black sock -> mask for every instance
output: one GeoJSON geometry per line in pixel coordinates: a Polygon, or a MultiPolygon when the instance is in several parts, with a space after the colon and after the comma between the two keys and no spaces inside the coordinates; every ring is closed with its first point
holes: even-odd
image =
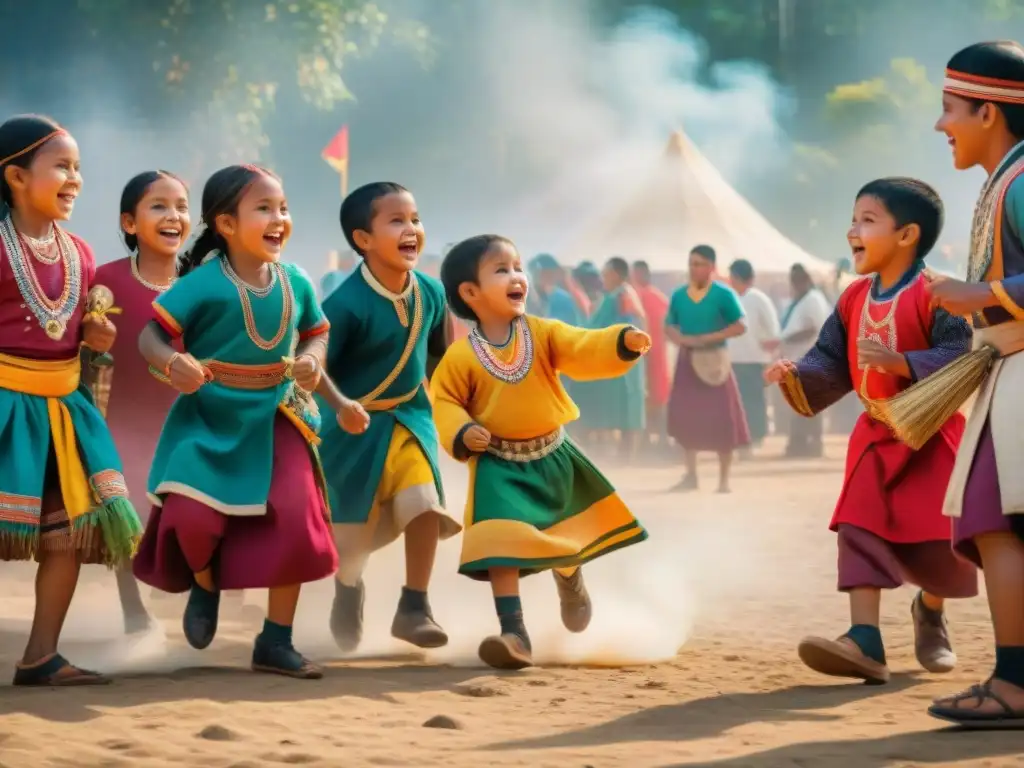
{"type": "Polygon", "coordinates": [[[515,634],[521,639],[528,650],[533,650],[524,623],[520,596],[505,596],[503,597],[495,597],[495,603],[502,634],[515,634]]]}
{"type": "Polygon", "coordinates": [[[862,624],[857,624],[852,626],[846,634],[860,649],[866,656],[881,664],[886,664],[886,660],[883,641],[879,627],[862,624]]]}
{"type": "Polygon", "coordinates": [[[996,646],[996,661],[994,677],[1024,689],[1024,646],[996,646]]]}
{"type": "Polygon", "coordinates": [[[414,590],[407,587],[403,587],[398,607],[399,611],[405,613],[419,611],[425,611],[427,608],[427,592],[414,590]]]}
{"type": "Polygon", "coordinates": [[[265,619],[263,629],[258,639],[260,639],[272,645],[278,645],[291,646],[292,640],[292,627],[271,622],[269,619],[265,619]]]}

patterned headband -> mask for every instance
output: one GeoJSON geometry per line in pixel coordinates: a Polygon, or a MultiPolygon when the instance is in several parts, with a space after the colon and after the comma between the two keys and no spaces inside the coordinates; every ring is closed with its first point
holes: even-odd
{"type": "Polygon", "coordinates": [[[62,128],[58,128],[20,150],[0,160],[0,166],[3,166],[16,159],[34,150],[54,138],[61,135],[64,135],[68,132],[62,128]]]}
{"type": "Polygon", "coordinates": [[[947,68],[943,85],[943,90],[947,93],[962,97],[1009,104],[1024,104],[1024,81],[1006,80],[975,75],[960,72],[947,68]]]}

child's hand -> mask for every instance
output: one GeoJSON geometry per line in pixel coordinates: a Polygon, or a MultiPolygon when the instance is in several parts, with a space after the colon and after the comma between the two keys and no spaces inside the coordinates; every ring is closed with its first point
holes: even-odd
{"type": "Polygon", "coordinates": [[[473,425],[467,429],[463,436],[463,441],[466,447],[473,453],[481,453],[485,452],[491,440],[491,436],[489,432],[480,425],[473,425]]]}
{"type": "Polygon", "coordinates": [[[112,322],[103,315],[88,313],[83,317],[82,324],[83,343],[93,351],[102,354],[109,352],[116,338],[116,328],[112,322]]]}
{"type": "Polygon", "coordinates": [[[207,382],[207,374],[202,365],[189,354],[177,354],[172,360],[167,373],[170,383],[175,389],[184,394],[191,394],[197,391],[201,386],[207,382]]]}
{"type": "Polygon", "coordinates": [[[365,432],[369,426],[370,420],[369,414],[359,402],[354,400],[346,400],[337,414],[337,421],[340,427],[346,432],[353,434],[361,434],[365,432]]]}
{"type": "Polygon", "coordinates": [[[314,392],[319,383],[321,375],[321,369],[319,361],[312,355],[308,354],[304,354],[295,359],[292,369],[292,375],[297,385],[306,392],[314,392]]]}
{"type": "Polygon", "coordinates": [[[863,370],[870,368],[890,372],[902,363],[903,357],[880,343],[863,337],[857,341],[858,365],[863,370]]]}
{"type": "Polygon", "coordinates": [[[624,346],[631,352],[642,355],[647,353],[650,349],[652,344],[651,337],[646,333],[637,329],[630,329],[625,332],[623,340],[624,346]]]}
{"type": "Polygon", "coordinates": [[[774,363],[767,368],[764,373],[764,379],[767,384],[777,384],[781,382],[791,373],[795,374],[797,369],[794,363],[787,359],[782,359],[774,363]]]}

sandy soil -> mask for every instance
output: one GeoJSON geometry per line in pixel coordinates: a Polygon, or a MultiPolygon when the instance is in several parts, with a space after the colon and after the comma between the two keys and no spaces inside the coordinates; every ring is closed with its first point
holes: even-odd
{"type": "MultiPolygon", "coordinates": [[[[588,633],[570,637],[559,625],[553,586],[545,575],[525,582],[527,620],[543,666],[520,674],[496,674],[477,665],[474,646],[496,626],[487,588],[453,575],[458,543],[445,544],[433,596],[436,614],[454,638],[448,650],[428,658],[410,655],[386,636],[402,577],[400,547],[379,554],[369,571],[368,640],[362,659],[338,660],[325,625],[331,585],[314,585],[305,595],[296,632],[300,648],[330,666],[324,681],[302,682],[253,675],[246,667],[263,595],[248,594],[249,611],[224,622],[215,646],[201,654],[185,647],[180,635],[180,599],[152,600],[166,631],[130,643],[123,637],[113,578],[100,569],[90,570],[71,609],[64,652],[79,663],[121,673],[115,685],[104,689],[22,691],[0,686],[0,766],[271,766],[283,764],[330,766],[516,766],[578,768],[704,765],[726,768],[1024,765],[1024,739],[1013,733],[968,734],[942,731],[924,712],[931,698],[982,679],[991,665],[990,630],[983,598],[950,607],[961,668],[944,679],[915,669],[908,612],[912,591],[900,590],[885,601],[885,633],[894,679],[886,688],[834,683],[802,669],[793,648],[804,633],[837,634],[846,628],[845,601],[834,592],[835,541],[825,527],[841,480],[842,442],[835,441],[826,460],[800,463],[768,459],[780,446],[767,446],[758,459],[739,467],[731,497],[712,494],[713,466],[705,465],[708,490],[687,497],[662,493],[677,477],[667,467],[609,473],[651,529],[651,541],[587,567],[597,614],[588,633]],[[423,727],[435,716],[449,717],[452,728],[423,727]]],[[[0,569],[0,666],[10,671],[24,643],[30,609],[30,570],[19,565],[0,569]]],[[[464,475],[456,467],[449,472],[452,504],[461,506],[464,475]]]]}

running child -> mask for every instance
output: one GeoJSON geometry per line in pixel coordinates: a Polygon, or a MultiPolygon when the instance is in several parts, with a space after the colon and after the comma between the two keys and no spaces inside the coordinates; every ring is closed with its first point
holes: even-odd
{"type": "Polygon", "coordinates": [[[501,632],[482,641],[479,657],[494,668],[517,669],[532,665],[532,647],[523,618],[518,582],[525,575],[553,569],[565,628],[580,633],[590,624],[592,608],[580,566],[611,551],[646,540],[647,534],[602,475],[563,432],[566,424],[579,417],[579,410],[566,393],[558,374],[563,373],[579,381],[623,376],[650,347],[649,335],[624,323],[593,331],[525,314],[528,285],[519,254],[511,240],[494,235],[480,235],[457,244],[444,258],[441,275],[453,313],[476,325],[469,338],[453,345],[442,359],[431,382],[435,418],[443,446],[455,459],[469,463],[470,483],[459,572],[477,580],[490,580],[501,632]]]}
{"type": "MultiPolygon", "coordinates": [[[[118,319],[119,333],[110,352],[115,364],[98,369],[93,384],[94,399],[106,419],[123,461],[125,480],[136,510],[148,510],[145,487],[160,431],[178,392],[153,376],[139,351],[138,337],[153,315],[152,302],[174,283],[177,273],[178,253],[190,233],[189,197],[185,183],[169,171],[147,171],[134,176],[123,189],[120,204],[120,223],[123,240],[131,255],[102,265],[97,270],[97,281],[111,289],[122,312],[118,319]]],[[[154,623],[143,602],[139,587],[129,563],[117,572],[117,583],[127,634],[147,631],[154,623]]],[[[178,339],[175,343],[177,351],[184,351],[178,339]]]]}
{"type": "MultiPolygon", "coordinates": [[[[921,449],[916,451],[896,438],[889,426],[862,412],[849,439],[844,484],[829,527],[838,533],[838,589],[849,596],[851,627],[838,639],[806,637],[797,648],[801,659],[809,668],[826,675],[856,678],[879,685],[891,679],[880,627],[881,593],[909,582],[921,588],[910,605],[917,660],[925,670],[936,673],[951,672],[956,664],[944,612],[944,599],[972,597],[977,594],[976,568],[956,556],[950,547],[951,526],[942,513],[943,498],[964,426],[963,416],[955,413],[921,449]]],[[[911,178],[887,178],[870,182],[858,192],[848,239],[859,278],[845,290],[810,351],[796,363],[782,359],[765,370],[766,381],[780,384],[786,400],[798,415],[811,418],[853,390],[867,403],[889,398],[968,351],[971,331],[963,319],[930,307],[923,260],[939,238],[944,212],[939,196],[930,186],[911,178]]]]}
{"type": "Polygon", "coordinates": [[[14,676],[15,686],[62,686],[108,683],[109,679],[71,664],[57,652],[58,641],[83,563],[103,563],[118,569],[130,561],[142,526],[130,502],[113,438],[82,382],[80,345],[104,355],[117,338],[114,326],[104,315],[88,312],[87,297],[97,282],[93,250],[81,239],[65,231],[60,223],[69,219],[82,186],[78,145],[68,131],[47,117],[23,114],[0,124],[0,358],[0,560],[37,560],[35,613],[27,646],[14,676]]]}
{"type": "Polygon", "coordinates": [[[153,458],[148,487],[154,504],[134,567],[136,578],[166,592],[190,592],[183,619],[185,637],[194,648],[206,648],[216,635],[221,591],[269,588],[267,617],[252,654],[252,670],[309,679],[321,678],[323,671],[296,651],[292,643],[292,626],[302,584],[326,577],[338,567],[316,455],[318,418],[308,396],[320,379],[329,326],[317,304],[313,284],[299,267],[279,261],[293,228],[281,181],[269,171],[252,165],[233,165],[216,172],[205,184],[202,199],[203,231],[186,256],[177,281],[153,301],[154,319],[144,328],[138,344],[144,359],[182,394],[170,408],[153,458]],[[173,339],[181,339],[185,353],[174,349],[173,339]]]}
{"type": "Polygon", "coordinates": [[[339,420],[324,422],[322,456],[329,489],[339,562],[329,627],[341,650],[354,651],[362,640],[365,591],[362,575],[370,554],[404,535],[406,577],[391,630],[393,636],[423,649],[444,646],[449,637],[434,619],[427,595],[438,541],[456,535],[462,527],[446,513],[437,457],[437,436],[425,383],[431,362],[443,355],[451,334],[442,285],[416,269],[424,243],[424,229],[412,194],[398,184],[378,181],[355,190],[343,201],[340,217],[343,234],[363,262],[322,304],[332,328],[325,375],[317,392],[339,420]],[[354,399],[342,397],[334,385],[354,399]]]}

